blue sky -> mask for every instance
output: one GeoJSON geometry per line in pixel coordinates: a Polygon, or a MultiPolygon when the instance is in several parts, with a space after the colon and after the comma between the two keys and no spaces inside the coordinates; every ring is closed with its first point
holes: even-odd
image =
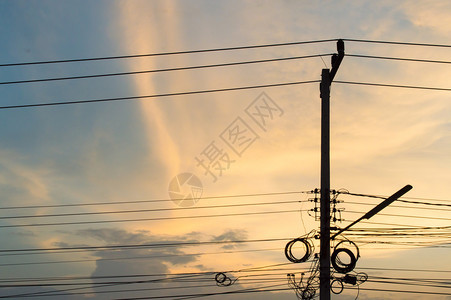
{"type": "MultiPolygon", "coordinates": [[[[311,190],[319,186],[320,104],[318,83],[305,85],[91,104],[0,110],[0,191],[3,206],[58,205],[160,199],[168,199],[168,183],[179,173],[192,172],[202,180],[204,197],[210,196],[311,190]],[[195,161],[212,141],[227,150],[219,135],[238,117],[254,129],[259,138],[240,156],[230,153],[234,163],[214,182],[195,161]],[[255,125],[244,110],[264,92],[284,112],[272,120],[266,131],[255,125]]],[[[19,62],[72,59],[340,38],[449,44],[451,8],[447,1],[388,1],[278,1],[19,1],[0,1],[0,28],[4,49],[0,55],[0,64],[19,62]]],[[[372,87],[333,83],[331,98],[331,140],[332,188],[367,194],[389,195],[406,184],[414,185],[409,197],[450,199],[450,113],[449,92],[372,87]]],[[[321,69],[330,66],[329,57],[260,64],[102,78],[8,85],[0,85],[2,106],[157,94],[320,79],[321,69]]],[[[319,226],[307,212],[257,216],[112,223],[66,226],[0,228],[4,249],[139,243],[171,241],[297,237],[319,226]]],[[[194,249],[137,250],[20,257],[6,257],[1,263],[81,259],[92,261],[4,267],[0,273],[4,277],[78,276],[149,273],[166,273],[232,270],[287,262],[282,251],[226,254],[222,260],[216,255],[182,256],[157,260],[100,260],[117,256],[167,255],[221,251],[220,246],[194,249]]],[[[157,57],[11,67],[1,67],[0,82],[8,81],[166,68],[283,57],[332,53],[336,51],[335,42],[304,45],[157,57]]],[[[345,57],[335,80],[429,86],[449,88],[449,65],[413,63],[345,57]]],[[[443,269],[450,263],[446,248],[382,247],[378,245],[362,245],[362,256],[358,266],[443,269]],[[426,257],[419,266],[418,256],[426,257]]],[[[439,60],[449,60],[449,49],[351,42],[346,41],[346,53],[439,60]]],[[[449,224],[449,211],[390,208],[385,213],[443,218],[430,219],[378,216],[373,221],[420,226],[444,226],[449,224]]],[[[111,220],[179,216],[178,212],[166,211],[158,213],[54,218],[46,218],[46,222],[111,220]]],[[[119,209],[176,208],[171,201],[155,204],[80,207],[75,211],[92,212],[119,209]]],[[[214,204],[307,200],[308,195],[267,198],[218,199],[214,204]]],[[[2,216],[72,212],[76,209],[42,208],[37,210],[2,211],[2,216]]],[[[361,299],[402,299],[399,294],[389,295],[360,291],[361,299]]],[[[190,215],[213,213],[240,213],[245,209],[228,209],[184,213],[190,215]]],[[[32,223],[40,219],[2,220],[1,225],[32,223]]],[[[282,205],[280,209],[310,209],[311,203],[282,205]]],[[[363,212],[372,207],[347,203],[346,210],[363,212]]],[[[92,293],[83,296],[95,299],[110,299],[108,294],[92,293]]],[[[344,212],[344,219],[358,219],[359,213],[344,212]]],[[[355,298],[354,291],[346,291],[338,299],[355,298]]],[[[280,298],[294,299],[294,291],[280,294],[280,298]]],[[[284,242],[260,247],[284,248],[284,242]]],[[[210,205],[209,200],[201,199],[197,206],[210,205]]],[[[376,199],[357,199],[376,205],[376,199]]],[[[253,249],[239,246],[234,250],[253,249]]],[[[347,201],[358,201],[348,196],[347,201]]]]}

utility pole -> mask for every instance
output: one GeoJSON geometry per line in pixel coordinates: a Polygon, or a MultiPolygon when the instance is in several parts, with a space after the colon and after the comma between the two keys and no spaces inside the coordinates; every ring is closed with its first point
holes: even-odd
{"type": "Polygon", "coordinates": [[[332,55],[332,70],[326,69],[322,69],[320,88],[321,106],[321,169],[320,190],[321,194],[320,199],[320,255],[319,259],[320,271],[320,300],[330,300],[330,214],[330,86],[344,56],[344,43],[341,39],[337,41],[337,48],[338,54],[332,55]]]}

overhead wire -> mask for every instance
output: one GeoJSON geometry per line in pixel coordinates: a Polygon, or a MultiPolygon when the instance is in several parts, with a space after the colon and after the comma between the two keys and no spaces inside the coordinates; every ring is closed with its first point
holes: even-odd
{"type": "Polygon", "coordinates": [[[37,218],[54,217],[82,216],[93,215],[116,214],[132,213],[153,212],[178,211],[191,210],[203,209],[226,208],[257,206],[288,204],[299,203],[303,201],[297,200],[289,200],[291,201],[262,202],[252,203],[230,204],[224,205],[202,206],[183,207],[167,208],[146,209],[128,210],[101,211],[97,212],[78,212],[70,213],[48,214],[25,215],[5,216],[0,216],[0,220],[17,219],[37,218]]]}
{"type": "MultiPolygon", "coordinates": [[[[332,39],[315,40],[305,41],[299,41],[276,43],[261,44],[227,47],[222,47],[205,49],[189,50],[176,51],[160,52],[139,54],[108,56],[85,58],[66,59],[54,60],[40,61],[5,63],[0,64],[0,67],[5,67],[20,66],[33,65],[48,64],[65,63],[113,60],[149,57],[164,56],[190,54],[214,52],[230,51],[252,49],[288,46],[311,44],[320,43],[333,42],[338,40],[338,38],[332,39]]],[[[360,39],[342,38],[343,41],[362,43],[369,43],[414,46],[430,47],[451,48],[451,45],[444,44],[424,43],[407,42],[397,41],[372,40],[360,39]]]]}
{"type": "MultiPolygon", "coordinates": [[[[38,103],[30,104],[10,105],[0,106],[0,110],[9,109],[55,106],[81,104],[110,102],[121,101],[143,100],[144,99],[170,97],[212,93],[225,92],[263,88],[267,88],[287,86],[300,85],[316,83],[320,83],[320,80],[310,80],[306,81],[300,81],[268,84],[245,86],[237,87],[202,90],[179,92],[145,95],[138,96],[120,97],[102,98],[96,99],[76,100],[57,102],[38,103]]],[[[374,83],[350,81],[336,80],[335,83],[369,86],[383,87],[400,88],[426,90],[447,91],[451,91],[451,88],[434,87],[407,85],[388,84],[380,83],[374,83]]]]}
{"type": "Polygon", "coordinates": [[[229,254],[242,253],[254,253],[261,252],[282,251],[282,248],[266,248],[264,249],[236,250],[225,251],[205,252],[194,253],[172,254],[157,255],[135,256],[131,256],[129,255],[122,257],[105,258],[105,257],[93,259],[66,260],[41,261],[35,262],[8,263],[0,263],[0,267],[16,266],[37,265],[42,265],[68,263],[76,263],[91,262],[95,261],[98,262],[107,261],[130,260],[153,259],[158,258],[181,257],[181,256],[186,257],[194,256],[217,255],[229,254]]]}
{"type": "MultiPolygon", "coordinates": [[[[417,203],[417,202],[408,200],[410,201],[409,202],[405,199],[422,200],[436,201],[445,202],[451,202],[451,200],[447,199],[428,198],[414,197],[402,197],[395,201],[398,201],[403,200],[403,202],[409,203],[417,203]]],[[[339,193],[354,196],[364,197],[380,199],[384,200],[389,197],[388,196],[378,195],[365,194],[359,193],[355,193],[347,191],[339,193]]],[[[419,205],[420,204],[435,205],[439,206],[443,206],[444,205],[428,202],[418,202],[419,205]]],[[[449,206],[446,203],[445,206],[449,206]]]]}
{"type": "Polygon", "coordinates": [[[439,87],[430,87],[426,86],[408,85],[394,84],[376,83],[364,82],[350,81],[338,80],[334,80],[334,83],[356,85],[368,86],[379,87],[401,88],[408,89],[427,90],[444,91],[451,91],[451,88],[439,87]]]}
{"type": "Polygon", "coordinates": [[[299,212],[299,209],[291,210],[277,210],[258,212],[236,213],[221,214],[199,215],[183,216],[165,217],[143,218],[123,219],[105,220],[83,221],[58,222],[44,223],[18,224],[0,225],[0,228],[8,228],[31,227],[58,226],[77,225],[98,224],[113,223],[134,222],[155,221],[172,220],[191,219],[210,218],[223,217],[244,216],[259,215],[278,214],[299,212]]]}
{"type": "MultiPolygon", "coordinates": [[[[31,282],[42,282],[49,281],[47,282],[86,280],[104,280],[108,279],[112,280],[154,277],[162,277],[166,280],[174,280],[190,278],[198,276],[211,275],[215,275],[217,271],[200,271],[198,272],[189,272],[167,273],[132,274],[122,275],[108,275],[86,276],[59,276],[37,277],[31,277],[29,278],[25,277],[1,279],[0,283],[31,282]]],[[[250,273],[256,277],[270,275],[275,275],[285,274],[278,271],[295,270],[298,272],[307,272],[309,269],[300,269],[299,267],[293,268],[291,263],[280,263],[278,264],[274,264],[244,269],[230,269],[224,272],[229,273],[250,273]],[[279,268],[283,266],[291,266],[291,268],[279,268]],[[266,273],[258,273],[260,272],[268,272],[266,273]]],[[[96,285],[100,282],[93,281],[96,285]]],[[[213,280],[213,277],[209,278],[213,280]]]]}
{"type": "Polygon", "coordinates": [[[265,242],[282,241],[286,241],[291,239],[289,238],[268,238],[264,239],[242,240],[214,241],[205,241],[201,242],[197,241],[175,242],[150,243],[144,244],[127,244],[113,245],[95,246],[61,247],[35,248],[27,248],[5,249],[0,249],[0,253],[5,253],[26,252],[30,253],[37,252],[62,251],[80,250],[83,251],[96,251],[110,249],[140,249],[172,247],[188,246],[207,245],[239,244],[248,243],[265,242]]]}
{"type": "MultiPolygon", "coordinates": [[[[414,294],[433,295],[443,295],[448,296],[449,294],[449,292],[443,292],[427,291],[423,291],[403,290],[389,289],[365,288],[360,287],[359,286],[360,290],[369,291],[389,292],[393,292],[410,294],[414,294]]],[[[358,288],[350,287],[348,288],[354,290],[358,288]]]]}
{"type": "Polygon", "coordinates": [[[437,60],[422,59],[414,58],[393,57],[387,56],[366,55],[360,54],[352,54],[346,53],[346,57],[367,58],[371,59],[390,60],[398,61],[417,62],[427,63],[446,64],[451,64],[451,61],[437,60]]]}
{"type": "Polygon", "coordinates": [[[337,41],[337,39],[325,39],[321,40],[300,41],[277,43],[259,44],[243,46],[225,47],[191,50],[174,51],[164,52],[159,52],[143,54],[122,55],[97,57],[88,58],[66,59],[56,60],[40,61],[28,62],[6,63],[0,64],[0,67],[22,66],[29,65],[49,64],[94,61],[115,60],[120,59],[141,58],[145,57],[166,56],[177,55],[216,52],[230,51],[241,50],[276,47],[300,45],[320,43],[330,42],[337,41]]]}
{"type": "Polygon", "coordinates": [[[447,44],[426,43],[407,42],[399,41],[394,41],[378,40],[358,39],[346,38],[341,39],[344,41],[354,42],[365,43],[386,44],[396,45],[413,46],[431,47],[446,48],[451,48],[451,45],[447,44]]]}
{"type": "MultiPolygon", "coordinates": [[[[100,202],[78,203],[59,204],[41,205],[19,206],[1,206],[0,210],[19,209],[49,208],[75,207],[92,206],[97,206],[129,204],[153,203],[160,202],[172,202],[185,199],[181,198],[172,198],[170,199],[166,198],[164,199],[135,200],[129,201],[116,201],[100,202]]],[[[198,199],[200,200],[223,199],[247,197],[275,196],[282,195],[304,194],[309,193],[308,191],[285,191],[283,192],[276,192],[254,193],[233,194],[210,196],[203,196],[198,199]]]]}
{"type": "MultiPolygon", "coordinates": [[[[446,209],[441,208],[427,207],[418,207],[406,206],[394,205],[390,205],[390,207],[395,208],[415,209],[427,210],[446,211],[451,211],[446,209]]],[[[403,200],[397,199],[396,202],[402,202],[412,204],[421,204],[435,206],[443,206],[448,207],[448,205],[439,204],[427,203],[418,203],[412,202],[408,200],[403,200]]],[[[376,205],[372,203],[361,202],[349,201],[344,202],[347,204],[354,204],[370,206],[372,205],[376,205]]]]}
{"type": "MultiPolygon", "coordinates": [[[[444,220],[448,221],[451,220],[451,218],[447,218],[428,216],[409,215],[397,214],[379,213],[378,214],[378,215],[383,216],[392,216],[397,217],[414,218],[428,219],[439,220],[444,220]]],[[[358,214],[364,214],[365,212],[358,211],[354,211],[346,210],[345,212],[349,213],[358,214]]]]}
{"type": "Polygon", "coordinates": [[[37,107],[57,106],[64,105],[84,104],[91,103],[102,103],[106,102],[127,101],[166,97],[194,95],[211,93],[226,92],[255,89],[299,85],[318,83],[321,81],[319,80],[309,80],[307,81],[301,81],[280,83],[266,84],[245,86],[237,87],[225,88],[221,88],[205,90],[200,90],[180,92],[176,92],[157,94],[123,97],[117,97],[105,98],[82,100],[77,100],[58,102],[39,103],[29,104],[12,105],[0,106],[0,110],[37,107]]]}
{"type": "Polygon", "coordinates": [[[85,79],[100,78],[121,76],[130,75],[149,74],[166,72],[191,70],[212,68],[244,65],[283,61],[296,60],[326,56],[331,56],[333,53],[326,53],[324,54],[320,54],[300,56],[295,56],[278,58],[266,59],[244,61],[224,63],[211,64],[205,65],[200,65],[181,67],[164,68],[160,69],[147,70],[135,71],[121,72],[101,74],[85,75],[76,76],[56,77],[50,78],[32,79],[24,80],[6,81],[0,82],[0,85],[8,85],[43,82],[60,81],[80,79],[85,79]]]}
{"type": "MultiPolygon", "coordinates": [[[[4,81],[0,82],[0,85],[9,85],[29,83],[60,81],[82,79],[100,78],[133,75],[158,73],[176,71],[180,71],[202,69],[221,67],[235,66],[273,62],[295,60],[320,57],[331,56],[333,53],[326,53],[320,54],[298,56],[294,56],[277,58],[254,60],[233,62],[191,66],[166,68],[149,70],[132,71],[98,74],[71,76],[46,78],[28,79],[24,80],[4,81]]],[[[388,60],[426,63],[447,64],[451,64],[451,61],[434,60],[411,58],[369,55],[357,54],[351,54],[347,53],[346,57],[366,58],[373,59],[388,60]]]]}

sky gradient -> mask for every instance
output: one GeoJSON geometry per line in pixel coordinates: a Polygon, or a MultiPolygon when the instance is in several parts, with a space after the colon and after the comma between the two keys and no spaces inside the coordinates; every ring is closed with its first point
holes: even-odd
{"type": "MultiPolygon", "coordinates": [[[[106,211],[167,209],[161,211],[0,220],[1,249],[17,249],[90,246],[294,238],[306,234],[319,226],[308,210],[314,207],[307,192],[319,187],[320,149],[320,113],[319,82],[288,86],[96,103],[0,110],[0,182],[1,206],[61,206],[0,210],[1,217],[71,213],[97,213],[106,211]],[[184,172],[194,173],[203,183],[203,196],[194,207],[272,202],[291,202],[274,205],[181,210],[169,199],[168,186],[173,177],[184,172]],[[196,161],[212,143],[228,154],[231,164],[214,180],[196,161]],[[256,139],[240,154],[234,153],[220,136],[238,120],[253,130],[256,139]],[[263,96],[279,108],[263,129],[245,111],[263,96]],[[88,224],[14,227],[9,225],[83,221],[113,221],[88,224]],[[282,211],[286,213],[177,219],[173,217],[282,211]],[[217,196],[293,192],[300,193],[233,198],[208,198],[217,196]],[[90,204],[100,202],[106,204],[63,207],[68,204],[90,204]],[[120,204],[120,202],[149,200],[149,202],[120,204]]],[[[277,1],[4,1],[0,2],[0,30],[4,47],[0,59],[0,64],[155,53],[342,38],[440,44],[450,44],[451,24],[451,4],[447,1],[277,1]]],[[[449,205],[444,207],[396,203],[371,220],[376,224],[361,224],[358,228],[385,227],[376,223],[387,223],[405,226],[449,226],[451,123],[450,91],[363,86],[335,82],[331,89],[331,187],[357,193],[388,196],[408,183],[415,187],[406,196],[449,205]]],[[[159,69],[321,54],[325,56],[273,62],[111,77],[0,85],[1,106],[150,95],[305,81],[319,81],[322,68],[330,68],[330,54],[336,52],[335,41],[310,44],[227,51],[55,64],[0,67],[0,82],[159,69]]],[[[7,256],[1,258],[0,279],[34,277],[89,276],[102,276],[196,272],[218,272],[287,263],[283,250],[287,240],[263,243],[184,246],[162,248],[7,256]]],[[[365,237],[358,242],[362,254],[357,264],[370,277],[450,278],[449,230],[435,240],[417,237],[414,246],[373,244],[365,237]],[[443,270],[448,273],[387,271],[387,268],[443,270]],[[425,240],[441,247],[419,247],[425,240]]],[[[451,74],[449,63],[427,63],[361,58],[346,55],[334,80],[447,88],[451,74]]],[[[345,40],[345,54],[353,54],[449,61],[451,48],[368,43],[345,40]]],[[[252,281],[238,280],[233,287],[217,287],[212,278],[198,282],[212,286],[187,289],[150,291],[107,294],[99,287],[67,292],[84,294],[64,295],[69,299],[80,297],[99,299],[197,293],[255,287],[252,281]]],[[[423,299],[424,295],[375,292],[363,288],[392,288],[446,292],[450,289],[376,284],[368,282],[361,286],[360,299],[423,299]]],[[[348,221],[357,219],[381,200],[341,195],[342,218],[348,221]]],[[[48,291],[55,287],[3,288],[1,295],[48,291]]],[[[221,296],[225,299],[274,299],[274,293],[221,296]]],[[[288,265],[277,275],[280,283],[285,283],[286,272],[309,267],[288,265]]],[[[356,291],[348,288],[332,299],[355,299],[356,291]]],[[[293,290],[276,293],[280,299],[296,299],[293,290]]],[[[183,282],[157,284],[152,287],[183,287],[183,282]]],[[[120,289],[141,287],[134,285],[114,287],[120,289]]],[[[42,299],[53,298],[43,293],[42,299]]]]}

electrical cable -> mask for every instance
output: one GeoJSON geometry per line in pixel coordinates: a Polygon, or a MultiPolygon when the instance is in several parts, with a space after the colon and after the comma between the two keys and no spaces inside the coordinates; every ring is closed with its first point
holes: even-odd
{"type": "MultiPolygon", "coordinates": [[[[447,202],[451,202],[451,200],[445,199],[424,198],[414,197],[402,197],[395,201],[401,201],[406,203],[421,204],[429,205],[444,206],[451,206],[451,205],[445,204],[427,202],[423,202],[406,200],[404,199],[423,200],[438,201],[447,202]]],[[[347,191],[346,192],[342,192],[342,194],[345,194],[353,196],[366,197],[371,198],[382,199],[384,200],[389,196],[373,195],[358,193],[354,193],[347,191]]]]}
{"type": "Polygon", "coordinates": [[[8,228],[31,227],[56,226],[75,225],[97,224],[112,223],[135,222],[152,221],[173,220],[188,219],[207,218],[224,217],[243,216],[258,215],[277,214],[299,212],[299,210],[281,210],[279,211],[250,212],[246,213],[235,213],[225,214],[205,215],[184,216],[172,217],[167,217],[145,218],[125,219],[107,220],[85,221],[62,222],[46,223],[20,224],[0,225],[0,228],[8,228]]]}
{"type": "MultiPolygon", "coordinates": [[[[99,205],[103,206],[108,205],[135,204],[147,203],[166,202],[171,202],[181,200],[185,200],[181,198],[177,198],[175,199],[162,199],[140,200],[129,201],[105,202],[83,203],[55,204],[57,205],[43,205],[21,206],[4,206],[0,207],[0,210],[19,209],[49,208],[75,207],[91,206],[95,206],[99,205]]],[[[306,191],[287,191],[285,192],[273,192],[259,193],[243,194],[227,195],[209,196],[201,197],[200,199],[204,200],[232,198],[249,197],[273,196],[278,195],[285,195],[296,194],[309,193],[306,191]]]]}
{"type": "Polygon", "coordinates": [[[368,280],[368,282],[379,284],[386,284],[393,285],[397,284],[402,285],[411,285],[415,286],[440,288],[446,289],[450,289],[451,287],[451,286],[442,285],[436,284],[422,284],[417,282],[413,283],[409,282],[399,282],[388,280],[380,280],[370,279],[372,280],[368,280]]]}
{"type": "Polygon", "coordinates": [[[259,249],[241,250],[227,251],[217,252],[219,251],[211,252],[190,253],[176,254],[158,255],[138,256],[128,256],[124,257],[104,258],[91,259],[69,260],[46,261],[32,262],[10,263],[0,263],[0,267],[16,266],[35,265],[44,265],[66,263],[75,263],[92,262],[94,261],[99,262],[106,261],[129,260],[133,260],[161,258],[176,257],[185,256],[199,256],[225,254],[243,253],[252,252],[261,252],[280,251],[280,248],[268,248],[264,249],[259,249]]]}
{"type": "MultiPolygon", "coordinates": [[[[360,223],[368,224],[373,225],[386,225],[388,226],[409,227],[414,229],[423,228],[423,226],[417,225],[405,224],[387,223],[382,222],[366,221],[360,221],[360,223]]],[[[350,223],[354,221],[344,220],[342,220],[342,222],[346,222],[350,223]]]]}
{"type": "Polygon", "coordinates": [[[392,60],[400,61],[417,62],[429,63],[446,64],[451,64],[451,61],[435,60],[420,59],[408,58],[394,57],[380,56],[368,55],[356,54],[352,54],[346,53],[346,57],[368,58],[373,59],[392,60]]]}
{"type": "Polygon", "coordinates": [[[393,84],[373,83],[365,82],[347,81],[335,80],[334,83],[346,84],[353,85],[361,85],[366,86],[383,87],[400,88],[411,89],[428,90],[443,91],[451,91],[451,88],[433,87],[422,86],[406,85],[393,84]]]}
{"type": "MultiPolygon", "coordinates": [[[[420,291],[404,290],[384,289],[368,288],[364,288],[360,287],[359,286],[360,290],[370,291],[389,292],[405,293],[410,294],[414,294],[433,295],[442,295],[449,296],[449,293],[445,292],[424,291],[420,291]]],[[[357,289],[355,288],[349,288],[352,289],[357,289]]]]}
{"type": "MultiPolygon", "coordinates": [[[[46,297],[61,296],[87,295],[90,294],[103,294],[131,292],[154,291],[178,289],[187,289],[200,288],[213,287],[209,284],[207,285],[200,285],[174,286],[168,287],[146,288],[141,288],[125,289],[117,290],[119,289],[109,290],[95,290],[94,292],[90,291],[86,292],[80,292],[62,293],[58,291],[54,293],[45,295],[46,297]]],[[[255,284],[272,283],[281,282],[281,279],[271,280],[265,280],[261,279],[252,283],[255,284]]],[[[41,295],[27,295],[29,296],[19,295],[25,297],[36,297],[41,295]]]]}
{"type": "Polygon", "coordinates": [[[226,88],[221,88],[206,90],[189,91],[181,92],[177,92],[157,94],[125,97],[103,98],[98,99],[78,100],[59,102],[40,103],[30,104],[14,105],[0,106],[0,110],[9,109],[40,107],[66,105],[109,102],[122,101],[139,100],[151,98],[157,98],[177,96],[184,96],[201,94],[236,91],[255,89],[298,85],[315,83],[319,83],[321,80],[310,80],[308,81],[303,81],[291,82],[268,84],[246,86],[226,88]]]}
{"type": "Polygon", "coordinates": [[[300,41],[280,43],[265,44],[242,46],[229,47],[215,48],[205,49],[191,50],[179,51],[165,52],[142,54],[111,56],[89,58],[67,59],[61,60],[39,61],[29,62],[7,63],[0,64],[0,67],[22,66],[27,65],[52,64],[59,63],[63,63],[82,62],[91,61],[114,60],[121,59],[140,58],[144,57],[167,56],[173,55],[192,54],[198,53],[217,52],[240,50],[275,47],[299,45],[320,43],[337,41],[337,39],[326,39],[322,40],[300,41]]]}
{"type": "Polygon", "coordinates": [[[409,227],[403,227],[383,228],[351,228],[346,231],[385,231],[383,232],[390,231],[421,231],[421,232],[425,230],[436,230],[451,229],[451,226],[437,226],[433,227],[413,227],[415,228],[409,227]]]}
{"type": "Polygon", "coordinates": [[[356,265],[357,259],[351,250],[350,250],[346,248],[339,248],[334,250],[331,256],[331,262],[333,267],[338,273],[345,274],[352,271],[355,267],[356,265]],[[346,253],[349,257],[350,261],[349,263],[345,263],[339,258],[340,253],[346,253]]]}
{"type": "Polygon", "coordinates": [[[210,206],[200,206],[186,207],[166,208],[150,209],[128,210],[103,211],[97,212],[84,212],[72,213],[50,214],[27,215],[5,216],[0,216],[0,220],[32,218],[53,217],[81,216],[93,215],[112,214],[134,213],[149,212],[156,212],[186,210],[206,209],[219,208],[231,208],[236,207],[257,206],[270,205],[283,204],[298,203],[302,201],[296,200],[292,200],[290,201],[266,202],[251,203],[237,204],[233,204],[210,206]]]}
{"type": "Polygon", "coordinates": [[[408,42],[394,41],[373,40],[359,39],[350,39],[344,38],[341,40],[346,41],[352,42],[369,43],[373,43],[388,44],[395,45],[416,46],[433,47],[446,48],[451,48],[451,45],[443,44],[423,43],[408,42]]]}
{"type": "Polygon", "coordinates": [[[166,72],[191,70],[211,68],[222,67],[245,65],[252,64],[273,62],[295,60],[319,57],[326,56],[330,56],[333,54],[317,54],[315,55],[297,56],[277,58],[256,60],[235,62],[213,64],[182,67],[177,67],[160,69],[148,70],[134,71],[99,74],[75,76],[60,77],[37,79],[20,80],[0,82],[0,85],[11,85],[29,83],[47,82],[56,81],[61,81],[79,79],[85,79],[100,78],[121,76],[130,75],[149,74],[166,72]]]}
{"type": "MultiPolygon", "coordinates": [[[[451,210],[448,210],[440,208],[422,207],[403,206],[397,205],[390,205],[390,207],[395,208],[415,209],[429,210],[444,211],[451,211],[451,210]]],[[[350,201],[346,201],[346,204],[352,204],[365,205],[374,206],[374,204],[372,203],[358,202],[350,201]]],[[[451,206],[451,205],[443,204],[426,204],[424,205],[441,206],[451,206]]],[[[413,203],[407,200],[407,201],[402,200],[398,199],[397,202],[403,202],[413,204],[421,204],[419,203],[413,203]]]]}
{"type": "Polygon", "coordinates": [[[309,233],[301,237],[296,238],[290,241],[286,244],[284,252],[286,257],[290,262],[295,263],[301,263],[305,262],[310,258],[314,251],[314,245],[312,241],[312,238],[316,235],[316,231],[314,230],[309,233]],[[297,244],[300,244],[304,247],[302,247],[304,255],[300,258],[296,257],[293,253],[293,246],[297,244]]]}
{"type": "MultiPolygon", "coordinates": [[[[213,271],[203,271],[199,272],[192,272],[170,273],[137,274],[121,275],[84,276],[40,277],[25,278],[27,277],[1,279],[0,284],[9,283],[13,283],[17,282],[21,283],[26,282],[44,282],[48,281],[52,282],[59,281],[93,280],[118,279],[141,278],[152,277],[166,277],[170,276],[169,280],[174,280],[189,278],[196,276],[210,275],[212,276],[217,273],[213,271]]],[[[273,268],[277,266],[287,266],[292,265],[289,263],[284,263],[280,264],[276,264],[246,269],[229,270],[224,272],[227,273],[241,272],[246,273],[253,273],[252,276],[257,277],[271,275],[283,275],[287,273],[258,273],[261,272],[268,272],[293,270],[293,268],[285,269],[287,268],[273,268]]],[[[100,284],[97,282],[91,282],[88,284],[100,284]]],[[[211,277],[206,278],[211,281],[211,277]]],[[[299,271],[299,268],[294,269],[299,271]]]]}
{"type": "Polygon", "coordinates": [[[208,245],[212,245],[231,244],[235,243],[239,244],[246,243],[262,242],[285,241],[291,238],[268,238],[266,239],[242,240],[218,241],[210,241],[196,242],[192,241],[184,242],[166,242],[162,243],[142,244],[129,244],[115,245],[93,246],[65,247],[39,248],[6,249],[0,249],[0,253],[31,252],[62,251],[78,250],[87,251],[96,251],[110,249],[134,249],[149,248],[176,247],[185,246],[208,245]]]}
{"type": "MultiPolygon", "coordinates": [[[[402,217],[409,218],[413,218],[428,219],[439,220],[443,220],[450,221],[451,219],[451,218],[432,217],[426,216],[410,215],[394,214],[380,213],[377,215],[384,216],[402,217]]],[[[351,211],[347,210],[346,213],[361,214],[365,212],[355,211],[351,211]]]]}
{"type": "MultiPolygon", "coordinates": [[[[175,278],[163,278],[161,279],[141,280],[137,281],[119,282],[94,282],[96,288],[100,286],[101,287],[107,287],[127,284],[146,283],[151,283],[163,281],[173,281],[175,278]]],[[[211,272],[202,272],[200,273],[191,273],[169,274],[165,274],[170,276],[176,275],[175,279],[180,278],[192,278],[201,275],[205,275],[213,273],[211,272]]],[[[53,291],[37,292],[18,295],[12,295],[15,296],[22,296],[27,295],[27,296],[47,294],[45,295],[52,295],[56,292],[57,293],[62,291],[53,291]]],[[[64,285],[79,285],[84,283],[71,283],[67,284],[49,284],[44,286],[64,285]]],[[[267,268],[273,266],[288,265],[286,264],[277,264],[273,265],[252,268],[257,269],[267,268]]],[[[77,288],[66,289],[63,291],[69,291],[85,289],[88,287],[81,287],[77,288]]],[[[129,276],[126,276],[125,277],[148,276],[157,276],[155,275],[133,275],[129,276]]],[[[238,272],[245,271],[249,272],[248,268],[236,271],[238,272]]],[[[111,278],[111,276],[100,276],[103,278],[111,278]]],[[[4,296],[0,298],[8,298],[13,296],[4,296]]],[[[125,276],[114,276],[112,277],[123,277],[125,276]]],[[[158,276],[165,275],[163,274],[159,274],[158,276]]],[[[22,285],[25,286],[31,286],[29,285],[22,285]]],[[[37,286],[43,286],[42,284],[37,286]]]]}

